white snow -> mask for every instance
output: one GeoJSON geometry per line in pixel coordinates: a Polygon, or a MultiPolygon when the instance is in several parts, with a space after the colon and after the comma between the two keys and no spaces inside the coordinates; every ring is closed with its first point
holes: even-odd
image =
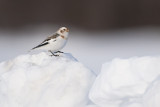
{"type": "Polygon", "coordinates": [[[82,64],[79,62],[70,54],[65,53],[59,57],[51,57],[45,53],[43,51],[42,53],[31,55],[28,54],[19,56],[14,59],[4,62],[0,63],[0,107],[82,107],[86,106],[89,100],[88,97],[88,93],[93,81],[95,77],[95,75],[87,68],[82,64]]]}
{"type": "MultiPolygon", "coordinates": [[[[135,56],[152,56],[159,55],[160,51],[159,47],[160,45],[160,28],[158,27],[151,27],[137,28],[127,29],[103,31],[95,32],[97,31],[92,31],[77,29],[73,26],[69,26],[70,31],[68,41],[66,45],[62,51],[70,53],[74,56],[81,62],[98,74],[100,72],[101,66],[101,65],[107,61],[114,59],[115,57],[126,58],[127,58],[135,56]]],[[[60,26],[43,25],[40,25],[36,26],[30,26],[22,27],[21,29],[13,30],[6,30],[0,29],[0,62],[6,60],[8,60],[17,56],[25,53],[32,48],[43,41],[45,38],[53,34],[60,26]]]]}
{"type": "Polygon", "coordinates": [[[160,77],[158,77],[149,87],[149,88],[146,92],[146,93],[143,97],[143,101],[144,107],[160,107],[160,77]]]}
{"type": "Polygon", "coordinates": [[[128,59],[120,59],[116,58],[110,62],[103,64],[101,72],[98,77],[97,77],[93,86],[90,92],[90,98],[93,102],[101,107],[160,107],[160,76],[159,78],[160,72],[160,57],[151,57],[147,56],[149,57],[135,57],[128,59]]]}
{"type": "MultiPolygon", "coordinates": [[[[61,103],[63,106],[67,107],[67,103],[73,105],[68,105],[70,107],[92,107],[160,107],[159,101],[160,97],[160,79],[159,74],[160,70],[159,57],[155,57],[160,53],[159,45],[160,47],[160,32],[159,28],[150,27],[146,28],[137,28],[112,31],[98,32],[78,31],[73,26],[66,47],[61,51],[72,53],[76,58],[73,58],[69,53],[59,58],[49,57],[44,52],[36,55],[26,55],[20,56],[12,60],[4,62],[0,64],[0,107],[20,107],[33,107],[37,106],[40,107],[44,105],[49,107],[51,105],[46,105],[45,102],[52,105],[53,101],[56,107],[61,107],[61,105],[56,105],[61,103]],[[99,74],[94,84],[91,89],[92,78],[94,74],[88,69],[84,66],[90,67],[96,74],[99,74]],[[94,105],[92,102],[86,105],[88,98],[87,92],[91,88],[90,97],[93,102],[98,105],[94,105]],[[114,59],[115,57],[125,58],[127,59],[114,59]],[[103,66],[100,75],[99,73],[102,63],[103,66]],[[134,56],[138,56],[140,57],[128,58],[134,56]],[[56,95],[53,99],[51,95],[56,95]],[[144,56],[153,56],[151,57],[142,57],[144,56]],[[112,60],[112,62],[103,63],[112,60]],[[81,61],[85,66],[81,65],[81,61]],[[77,95],[78,98],[74,97],[77,95]],[[76,59],[80,61],[76,61],[76,59]]],[[[7,60],[19,55],[25,53],[34,46],[41,42],[45,38],[53,33],[58,28],[50,27],[41,27],[35,28],[31,26],[29,29],[20,29],[16,31],[0,31],[0,49],[0,61],[7,60]]]]}

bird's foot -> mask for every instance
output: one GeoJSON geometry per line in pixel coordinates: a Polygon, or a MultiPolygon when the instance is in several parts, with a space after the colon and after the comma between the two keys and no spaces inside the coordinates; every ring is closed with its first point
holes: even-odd
{"type": "Polygon", "coordinates": [[[51,52],[52,55],[49,56],[55,56],[55,57],[60,55],[54,54],[50,49],[49,52],[51,52]]]}
{"type": "Polygon", "coordinates": [[[60,55],[54,55],[56,54],[52,55],[54,54],[50,55],[51,57],[54,56],[56,57],[60,55]]]}
{"type": "Polygon", "coordinates": [[[61,51],[56,51],[58,52],[54,52],[57,53],[65,53],[61,51]]]}

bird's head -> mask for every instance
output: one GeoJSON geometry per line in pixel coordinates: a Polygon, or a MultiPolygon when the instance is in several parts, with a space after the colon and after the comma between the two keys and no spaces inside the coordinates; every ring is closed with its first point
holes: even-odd
{"type": "Polygon", "coordinates": [[[60,29],[56,32],[59,34],[64,36],[68,36],[69,30],[69,29],[65,27],[63,27],[59,28],[60,29]]]}

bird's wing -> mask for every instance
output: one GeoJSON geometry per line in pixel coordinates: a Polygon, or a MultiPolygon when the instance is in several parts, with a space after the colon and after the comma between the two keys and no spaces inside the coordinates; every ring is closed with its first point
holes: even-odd
{"type": "Polygon", "coordinates": [[[42,43],[37,46],[33,48],[32,49],[32,50],[40,47],[46,45],[50,43],[48,42],[52,39],[55,39],[55,41],[57,37],[61,35],[58,34],[57,33],[53,34],[52,36],[50,36],[43,41],[42,43]]]}
{"type": "Polygon", "coordinates": [[[60,35],[56,33],[54,34],[51,36],[50,36],[44,40],[41,44],[45,43],[52,39],[56,39],[59,35],[60,37],[60,35]]]}

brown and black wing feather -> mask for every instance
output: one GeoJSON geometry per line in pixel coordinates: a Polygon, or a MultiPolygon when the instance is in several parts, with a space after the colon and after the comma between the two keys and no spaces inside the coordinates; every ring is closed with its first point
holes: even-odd
{"type": "Polygon", "coordinates": [[[39,45],[33,48],[32,49],[32,50],[40,47],[48,44],[48,42],[46,42],[44,43],[39,45]]]}
{"type": "Polygon", "coordinates": [[[44,40],[42,43],[35,47],[30,50],[32,50],[38,48],[42,46],[44,46],[50,43],[48,42],[49,40],[57,38],[59,35],[60,37],[60,35],[56,33],[56,34],[53,35],[44,40]]]}

